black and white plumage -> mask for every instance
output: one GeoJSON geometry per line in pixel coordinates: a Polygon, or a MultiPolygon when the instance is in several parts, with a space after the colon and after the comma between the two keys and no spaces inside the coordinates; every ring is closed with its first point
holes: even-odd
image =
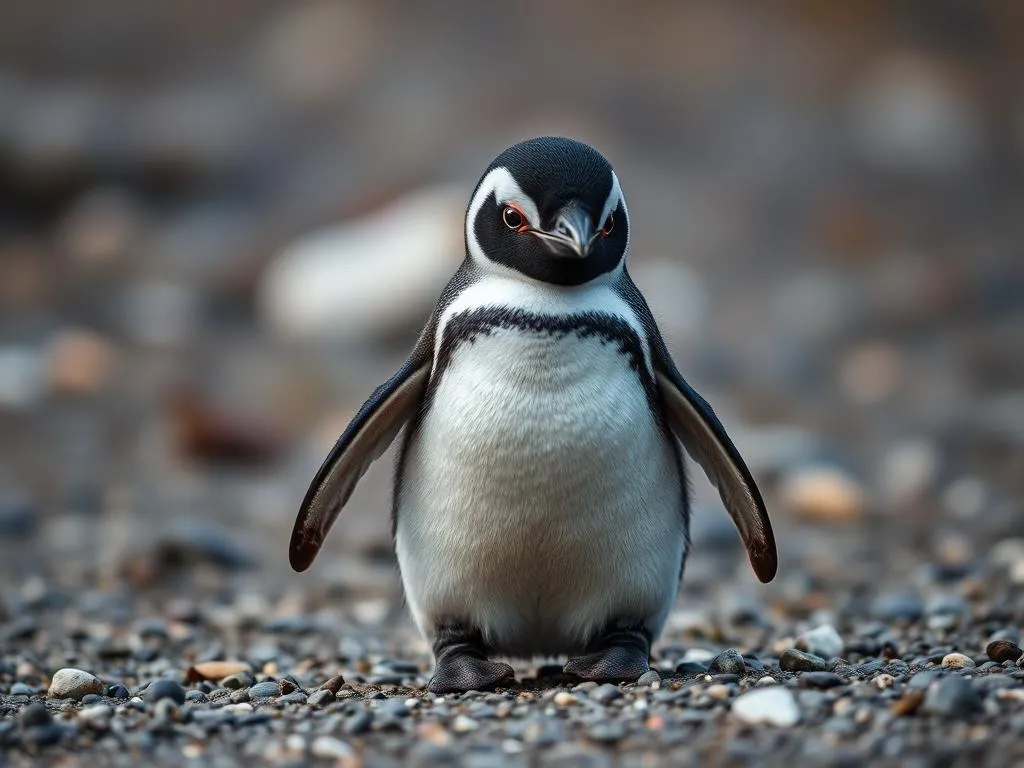
{"type": "Polygon", "coordinates": [[[360,409],[319,470],[301,506],[291,540],[290,559],[295,570],[307,569],[360,476],[408,424],[395,475],[393,519],[396,550],[408,603],[419,629],[433,641],[437,664],[430,688],[439,691],[486,687],[509,677],[511,668],[487,656],[569,655],[566,670],[588,679],[634,679],[645,671],[651,642],[659,634],[674,602],[687,550],[689,503],[681,444],[714,483],[743,540],[754,571],[763,582],[775,577],[777,558],[771,526],[756,484],[711,407],[686,383],[670,357],[647,304],[625,270],[630,222],[618,180],[607,160],[590,146],[568,139],[545,137],[519,143],[496,157],[472,194],[466,217],[466,259],[447,286],[408,360],[360,409]]]}

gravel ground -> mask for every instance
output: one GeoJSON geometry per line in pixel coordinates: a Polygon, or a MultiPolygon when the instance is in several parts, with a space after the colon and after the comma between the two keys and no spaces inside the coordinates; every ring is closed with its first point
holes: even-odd
{"type": "Polygon", "coordinates": [[[459,1],[420,11],[402,4],[187,2],[52,4],[9,0],[0,7],[0,627],[0,765],[303,765],[895,765],[998,766],[1024,763],[1024,295],[1022,29],[1016,3],[791,2],[757,12],[724,3],[664,3],[648,14],[611,3],[597,15],[571,1],[545,7],[545,25],[497,6],[459,1]],[[406,617],[388,531],[389,459],[368,472],[310,573],[292,574],[285,553],[295,509],[320,460],[365,396],[398,366],[459,254],[461,209],[480,170],[507,143],[544,131],[579,135],[613,158],[635,220],[630,269],[652,305],[682,371],[716,406],[763,489],[780,545],[780,575],[766,587],[755,583],[731,524],[708,486],[696,481],[693,546],[678,604],[654,650],[656,673],[632,685],[576,685],[552,659],[518,664],[516,687],[442,698],[424,692],[431,657],[406,617]]]}

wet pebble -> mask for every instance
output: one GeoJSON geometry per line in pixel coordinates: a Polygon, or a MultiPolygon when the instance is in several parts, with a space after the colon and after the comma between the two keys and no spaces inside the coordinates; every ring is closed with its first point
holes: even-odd
{"type": "Polygon", "coordinates": [[[735,649],[728,649],[715,657],[711,662],[708,668],[708,672],[713,675],[718,674],[733,674],[738,676],[742,676],[746,674],[746,665],[742,656],[735,649]]]}
{"type": "Polygon", "coordinates": [[[281,692],[281,688],[279,683],[275,681],[266,681],[252,685],[248,690],[249,698],[266,698],[278,696],[281,692]]]}
{"type": "Polygon", "coordinates": [[[782,655],[779,660],[779,666],[783,671],[798,672],[826,671],[827,667],[827,662],[821,657],[808,653],[794,649],[788,649],[782,655]]]}
{"type": "Polygon", "coordinates": [[[610,684],[603,684],[591,689],[588,694],[590,699],[599,703],[606,704],[622,697],[622,693],[618,686],[610,684]]]}
{"type": "Polygon", "coordinates": [[[988,644],[986,649],[986,653],[990,659],[998,663],[1009,662],[1015,662],[1024,655],[1024,650],[1013,642],[1006,640],[996,640],[988,644]]]}

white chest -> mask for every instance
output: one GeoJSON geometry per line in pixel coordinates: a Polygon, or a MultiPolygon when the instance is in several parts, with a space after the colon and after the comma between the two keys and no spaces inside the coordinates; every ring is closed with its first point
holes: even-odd
{"type": "Polygon", "coordinates": [[[458,345],[437,383],[432,402],[405,454],[397,505],[397,546],[408,598],[420,627],[428,631],[433,620],[449,618],[476,622],[498,646],[525,653],[565,652],[617,612],[657,620],[674,598],[684,539],[681,480],[676,454],[652,413],[642,381],[619,343],[597,334],[494,328],[458,345]]]}

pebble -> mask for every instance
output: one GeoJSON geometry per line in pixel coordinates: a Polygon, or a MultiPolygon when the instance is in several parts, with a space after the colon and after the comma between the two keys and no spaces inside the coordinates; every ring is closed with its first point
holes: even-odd
{"type": "Polygon", "coordinates": [[[707,673],[709,669],[707,665],[699,662],[689,661],[684,661],[677,665],[675,672],[680,675],[702,675],[707,673]]]}
{"type": "Polygon", "coordinates": [[[734,674],[740,676],[746,675],[746,665],[742,656],[734,649],[729,649],[719,654],[713,659],[708,667],[709,674],[734,674]]]}
{"type": "Polygon", "coordinates": [[[622,697],[622,693],[618,686],[610,684],[604,684],[596,687],[589,691],[589,698],[599,703],[606,704],[622,697]]]}
{"type": "Polygon", "coordinates": [[[253,684],[248,690],[249,698],[267,698],[279,696],[281,692],[280,684],[276,681],[267,681],[253,684]]]}
{"type": "Polygon", "coordinates": [[[272,331],[286,337],[326,337],[348,342],[379,338],[403,330],[420,322],[453,272],[464,252],[461,222],[466,193],[461,187],[437,186],[414,191],[364,218],[309,234],[286,248],[268,267],[259,288],[259,307],[264,322],[272,331]]]}
{"type": "Polygon", "coordinates": [[[794,649],[788,649],[782,655],[779,660],[779,666],[783,671],[798,672],[826,671],[827,667],[827,662],[819,656],[794,649]]]}
{"type": "Polygon", "coordinates": [[[13,696],[30,696],[35,693],[35,689],[27,684],[20,682],[16,682],[11,686],[10,693],[13,696]]]}
{"type": "Polygon", "coordinates": [[[319,687],[324,690],[327,690],[336,695],[340,689],[345,685],[345,678],[339,674],[330,678],[319,687]]]}
{"type": "Polygon", "coordinates": [[[976,666],[974,661],[969,657],[960,653],[948,653],[942,659],[941,666],[951,668],[972,668],[976,666]]]}
{"type": "Polygon", "coordinates": [[[764,723],[780,727],[790,727],[796,725],[801,719],[800,709],[792,693],[782,686],[768,686],[743,693],[732,703],[731,713],[741,721],[752,724],[764,723]]]}
{"type": "Polygon", "coordinates": [[[924,698],[923,708],[926,712],[949,717],[963,717],[981,709],[981,699],[972,686],[970,681],[958,675],[951,675],[942,679],[926,690],[924,698]]]}
{"type": "Polygon", "coordinates": [[[142,691],[141,695],[144,701],[148,703],[155,703],[163,699],[169,699],[179,705],[184,704],[186,695],[185,689],[180,684],[173,680],[166,678],[160,678],[152,682],[142,691]]]}
{"type": "Polygon", "coordinates": [[[52,723],[53,719],[50,713],[44,704],[40,702],[31,702],[20,711],[18,718],[20,724],[23,728],[27,728],[47,725],[52,723]]]}
{"type": "Polygon", "coordinates": [[[556,706],[565,707],[576,704],[578,701],[577,697],[570,693],[563,691],[558,691],[553,698],[553,702],[556,706]]]}
{"type": "Polygon", "coordinates": [[[322,707],[336,700],[335,694],[330,691],[325,689],[321,689],[309,695],[306,702],[313,707],[322,707]]]}
{"type": "Polygon", "coordinates": [[[830,659],[841,656],[844,651],[844,642],[836,629],[830,625],[825,624],[805,632],[798,637],[795,644],[797,649],[819,656],[825,659],[830,659]]]}
{"type": "Polygon", "coordinates": [[[221,687],[231,690],[236,690],[249,687],[254,683],[254,678],[250,671],[241,671],[229,675],[221,679],[219,683],[221,687]]]}
{"type": "Polygon", "coordinates": [[[311,754],[315,757],[339,761],[356,763],[356,754],[352,747],[345,742],[332,736],[322,735],[314,738],[310,747],[311,754]]]}
{"type": "Polygon", "coordinates": [[[780,489],[781,498],[797,517],[810,521],[832,523],[844,523],[856,520],[862,516],[865,505],[865,493],[860,483],[849,474],[835,467],[821,466],[810,466],[795,471],[783,480],[780,489]]]}
{"type": "Polygon", "coordinates": [[[1016,661],[1024,656],[1024,651],[1016,644],[1008,640],[996,640],[988,644],[986,649],[986,653],[990,659],[999,663],[1016,661]]]}
{"type": "Polygon", "coordinates": [[[798,682],[800,686],[808,688],[823,689],[827,689],[843,685],[847,682],[837,674],[828,671],[822,672],[818,671],[816,672],[806,672],[799,677],[798,682]]]}
{"type": "MultiPolygon", "coordinates": [[[[236,674],[249,672],[250,668],[247,663],[239,661],[209,661],[194,664],[187,672],[187,677],[190,682],[195,682],[203,680],[222,680],[236,674]]],[[[223,687],[231,687],[226,685],[223,687]]]]}
{"type": "Polygon", "coordinates": [[[47,695],[52,698],[68,698],[80,700],[87,694],[101,694],[104,690],[104,685],[100,680],[90,673],[79,669],[71,668],[62,668],[54,674],[47,695]]]}
{"type": "Polygon", "coordinates": [[[656,670],[652,669],[640,676],[637,681],[637,686],[649,686],[654,687],[660,685],[661,681],[661,674],[656,670]]]}
{"type": "Polygon", "coordinates": [[[39,522],[38,511],[38,506],[26,496],[14,493],[1,493],[0,498],[0,537],[15,538],[21,538],[29,535],[35,530],[39,522]]]}
{"type": "Polygon", "coordinates": [[[587,728],[586,733],[589,738],[595,741],[605,744],[611,744],[619,741],[626,737],[628,732],[626,724],[619,720],[607,720],[596,723],[587,728]]]}

